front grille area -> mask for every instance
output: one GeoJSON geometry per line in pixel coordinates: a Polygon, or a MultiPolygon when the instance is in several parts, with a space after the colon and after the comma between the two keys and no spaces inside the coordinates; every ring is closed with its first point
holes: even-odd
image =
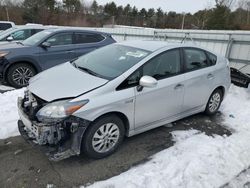
{"type": "Polygon", "coordinates": [[[26,92],[25,90],[25,93],[23,103],[23,107],[25,114],[29,117],[31,121],[37,121],[36,114],[43,106],[47,104],[47,102],[38,97],[27,90],[26,92]]]}

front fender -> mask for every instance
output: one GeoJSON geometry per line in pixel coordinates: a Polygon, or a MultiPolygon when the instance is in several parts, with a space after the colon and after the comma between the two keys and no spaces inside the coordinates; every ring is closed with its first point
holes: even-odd
{"type": "Polygon", "coordinates": [[[122,101],[109,104],[108,104],[104,106],[91,109],[82,111],[74,114],[73,115],[80,118],[85,119],[92,122],[93,121],[102,116],[109,113],[120,113],[124,115],[128,120],[129,125],[130,129],[134,129],[134,98],[133,98],[126,100],[127,102],[122,101]]]}
{"type": "Polygon", "coordinates": [[[19,57],[17,58],[7,59],[8,63],[6,63],[3,69],[3,75],[5,79],[8,70],[10,66],[11,66],[17,63],[27,63],[33,66],[34,66],[34,67],[38,73],[42,71],[42,69],[40,65],[39,66],[39,62],[32,58],[28,57],[19,57]]]}

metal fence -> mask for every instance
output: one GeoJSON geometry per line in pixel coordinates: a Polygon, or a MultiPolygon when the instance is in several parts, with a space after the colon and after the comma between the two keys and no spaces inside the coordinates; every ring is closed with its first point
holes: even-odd
{"type": "Polygon", "coordinates": [[[169,42],[182,41],[185,37],[186,41],[191,40],[196,44],[203,47],[220,54],[228,58],[230,62],[232,67],[240,68],[242,72],[250,73],[250,31],[229,31],[191,30],[165,29],[138,28],[127,27],[115,28],[86,28],[89,29],[96,30],[111,33],[116,41],[133,40],[159,40],[169,42]]]}

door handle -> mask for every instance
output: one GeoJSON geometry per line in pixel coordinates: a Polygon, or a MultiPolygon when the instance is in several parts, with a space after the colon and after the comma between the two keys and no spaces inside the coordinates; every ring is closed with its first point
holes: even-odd
{"type": "Polygon", "coordinates": [[[183,88],[185,86],[182,84],[178,84],[173,88],[176,90],[183,88]]]}
{"type": "Polygon", "coordinates": [[[212,75],[211,73],[207,75],[207,79],[208,79],[210,80],[214,78],[213,73],[212,75]]]}
{"type": "Polygon", "coordinates": [[[74,51],[70,50],[65,52],[69,53],[74,53],[74,51]]]}

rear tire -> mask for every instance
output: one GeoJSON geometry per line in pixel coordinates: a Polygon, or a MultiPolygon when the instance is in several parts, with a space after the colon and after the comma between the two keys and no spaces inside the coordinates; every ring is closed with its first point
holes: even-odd
{"type": "Polygon", "coordinates": [[[16,88],[21,88],[27,86],[28,84],[29,79],[35,75],[36,74],[36,70],[30,65],[26,63],[19,63],[11,66],[7,72],[7,82],[12,86],[16,88]]]}
{"type": "Polygon", "coordinates": [[[91,124],[88,126],[90,126],[87,131],[84,135],[83,137],[82,148],[84,152],[87,156],[91,158],[98,159],[103,158],[112,154],[115,152],[122,142],[124,138],[125,133],[124,124],[122,120],[118,117],[114,115],[109,115],[111,116],[105,116],[99,119],[98,119],[91,124]]]}
{"type": "Polygon", "coordinates": [[[209,99],[206,106],[205,113],[208,115],[214,115],[218,110],[220,106],[223,99],[223,94],[221,90],[222,89],[216,89],[211,95],[209,98],[209,99]]]}

